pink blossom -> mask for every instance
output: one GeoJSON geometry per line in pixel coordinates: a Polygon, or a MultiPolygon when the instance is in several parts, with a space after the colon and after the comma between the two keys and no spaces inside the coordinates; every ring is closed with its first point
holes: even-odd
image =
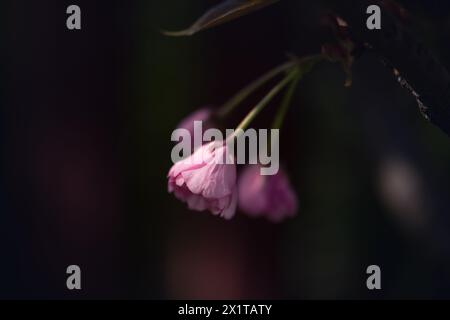
{"type": "Polygon", "coordinates": [[[189,157],[174,164],[170,170],[168,176],[168,190],[173,193],[180,200],[187,203],[190,210],[202,211],[207,210],[226,219],[231,219],[235,214],[237,203],[236,168],[233,157],[227,152],[227,146],[221,142],[212,142],[202,146],[189,157]]]}
{"type": "Polygon", "coordinates": [[[250,216],[257,217],[264,216],[269,220],[273,222],[280,222],[286,218],[295,216],[298,208],[298,199],[291,185],[287,176],[281,168],[276,175],[264,176],[260,174],[260,165],[252,165],[246,167],[240,177],[238,186],[239,200],[239,208],[250,216]]]}
{"type": "Polygon", "coordinates": [[[199,121],[203,122],[203,129],[205,130],[209,128],[210,127],[208,124],[212,114],[212,110],[208,107],[204,107],[204,108],[199,109],[186,117],[186,118],[181,121],[177,127],[177,128],[181,128],[186,129],[193,135],[194,131],[194,121],[199,121]]]}

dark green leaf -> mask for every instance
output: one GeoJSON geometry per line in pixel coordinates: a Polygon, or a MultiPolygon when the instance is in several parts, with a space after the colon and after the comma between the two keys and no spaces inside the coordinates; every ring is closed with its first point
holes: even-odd
{"type": "Polygon", "coordinates": [[[189,28],[181,31],[177,31],[173,32],[165,31],[163,33],[170,36],[190,36],[198,32],[224,23],[269,5],[278,1],[279,0],[228,0],[214,7],[208,11],[189,28]]]}

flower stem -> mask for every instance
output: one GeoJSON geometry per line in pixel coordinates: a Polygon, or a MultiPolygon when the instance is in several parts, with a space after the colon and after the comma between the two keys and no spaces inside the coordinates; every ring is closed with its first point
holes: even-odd
{"type": "Polygon", "coordinates": [[[290,86],[286,92],[278,112],[272,126],[273,129],[281,129],[285,119],[287,112],[289,108],[298,83],[305,74],[311,71],[312,68],[319,62],[323,60],[323,55],[312,55],[304,58],[300,60],[296,69],[298,71],[296,76],[293,80],[290,86]]]}
{"type": "Polygon", "coordinates": [[[288,110],[289,109],[292,98],[295,92],[295,90],[301,77],[301,73],[297,72],[295,77],[292,81],[290,85],[285,94],[278,112],[274,121],[271,128],[276,129],[281,129],[282,126],[288,110]]]}
{"type": "Polygon", "coordinates": [[[236,129],[234,133],[238,134],[247,128],[254,119],[269,103],[276,95],[298,75],[298,70],[299,69],[295,68],[267,94],[249,113],[242,121],[236,129]]]}
{"type": "Polygon", "coordinates": [[[298,63],[295,61],[289,61],[271,70],[244,88],[240,91],[234,96],[225,104],[222,107],[218,112],[218,117],[225,117],[232,112],[235,108],[237,106],[247,98],[251,94],[257,89],[273,78],[279,74],[292,68],[298,63]]]}

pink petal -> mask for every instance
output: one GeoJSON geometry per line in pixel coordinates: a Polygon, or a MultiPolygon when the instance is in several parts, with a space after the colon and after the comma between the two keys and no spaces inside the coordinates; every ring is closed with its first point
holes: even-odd
{"type": "Polygon", "coordinates": [[[206,165],[198,169],[187,171],[182,173],[183,178],[187,186],[192,193],[198,194],[202,194],[203,191],[206,184],[210,182],[210,171],[213,169],[211,165],[206,165]]]}
{"type": "Polygon", "coordinates": [[[189,209],[199,211],[203,211],[207,209],[208,208],[208,204],[206,200],[202,197],[198,195],[194,194],[191,194],[187,199],[187,201],[189,209]]]}
{"type": "Polygon", "coordinates": [[[221,217],[222,217],[228,220],[234,217],[235,213],[236,213],[237,201],[238,198],[237,191],[238,190],[234,189],[231,196],[231,200],[229,205],[223,212],[222,210],[221,217]]]}

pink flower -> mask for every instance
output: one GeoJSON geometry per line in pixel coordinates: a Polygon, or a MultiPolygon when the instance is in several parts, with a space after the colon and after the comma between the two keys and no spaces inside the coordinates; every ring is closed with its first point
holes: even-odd
{"type": "Polygon", "coordinates": [[[210,107],[204,107],[196,111],[189,115],[178,124],[177,129],[185,129],[189,132],[190,136],[190,142],[192,147],[191,151],[193,151],[202,145],[202,141],[196,142],[195,137],[196,134],[202,137],[205,131],[213,127],[213,123],[212,123],[211,119],[213,112],[210,107]],[[195,122],[201,122],[201,127],[200,125],[197,133],[195,133],[195,122]]]}
{"type": "Polygon", "coordinates": [[[233,158],[227,151],[227,146],[220,142],[212,142],[202,146],[189,157],[174,164],[170,170],[168,176],[168,190],[173,193],[180,200],[187,203],[190,210],[202,211],[207,210],[226,219],[231,219],[235,214],[237,203],[236,166],[233,158]]]}
{"type": "Polygon", "coordinates": [[[177,128],[181,128],[186,129],[193,135],[194,131],[194,121],[199,121],[203,122],[203,129],[205,130],[209,128],[210,127],[208,124],[212,114],[212,112],[211,108],[207,107],[199,109],[198,110],[189,115],[184,119],[180,122],[177,128]]]}
{"type": "Polygon", "coordinates": [[[260,174],[260,165],[253,165],[245,168],[244,171],[240,177],[238,186],[239,192],[239,208],[250,216],[257,217],[264,216],[272,222],[280,222],[285,218],[295,216],[298,208],[298,199],[284,171],[280,169],[277,174],[270,176],[264,176],[260,174]]]}

